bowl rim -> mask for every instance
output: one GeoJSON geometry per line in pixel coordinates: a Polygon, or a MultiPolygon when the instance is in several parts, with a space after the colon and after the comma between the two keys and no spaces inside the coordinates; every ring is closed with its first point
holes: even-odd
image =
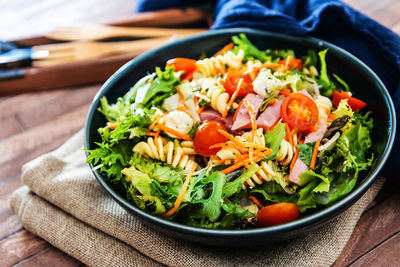
{"type": "MultiPolygon", "coordinates": [[[[98,170],[93,170],[94,166],[91,162],[89,165],[96,178],[105,190],[122,206],[132,212],[137,216],[146,221],[174,231],[184,232],[209,237],[216,237],[231,238],[267,235],[273,233],[297,230],[308,225],[315,225],[328,220],[357,201],[366,191],[377,177],[388,157],[391,151],[394,142],[396,129],[396,119],[394,106],[392,100],[388,91],[383,83],[375,73],[363,62],[345,50],[326,41],[314,37],[306,36],[298,36],[248,28],[232,28],[228,29],[213,30],[178,40],[142,54],[126,63],[111,76],[102,86],[94,98],[90,106],[85,123],[85,128],[84,145],[85,149],[89,149],[90,121],[97,109],[100,99],[119,79],[122,76],[137,64],[145,60],[151,55],[180,44],[191,42],[212,36],[223,35],[236,35],[240,33],[246,33],[259,35],[299,42],[299,41],[327,48],[332,51],[353,62],[356,67],[366,73],[376,84],[385,100],[386,104],[389,109],[389,127],[388,131],[390,135],[386,143],[385,148],[380,158],[371,173],[368,174],[364,181],[343,198],[333,204],[307,216],[291,222],[279,225],[262,228],[231,230],[202,228],[190,226],[167,220],[151,214],[137,207],[114,191],[114,189],[103,180],[102,175],[98,170]]],[[[89,152],[85,152],[87,157],[89,152]]]]}

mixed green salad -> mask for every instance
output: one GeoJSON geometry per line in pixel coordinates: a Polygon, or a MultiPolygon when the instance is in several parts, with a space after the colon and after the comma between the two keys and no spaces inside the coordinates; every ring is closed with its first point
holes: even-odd
{"type": "Polygon", "coordinates": [[[374,155],[371,151],[371,133],[373,121],[368,112],[362,112],[367,103],[353,96],[347,83],[334,73],[328,73],[325,57],[327,50],[317,52],[310,49],[303,57],[298,57],[293,50],[259,50],[243,34],[233,37],[232,41],[211,57],[205,57],[201,59],[175,58],[141,79],[123,96],[111,104],[103,96],[99,110],[108,121],[98,132],[102,140],[95,149],[89,151],[87,161],[103,174],[111,185],[139,208],[168,220],[196,227],[227,229],[238,229],[269,226],[289,222],[314,209],[332,204],[353,190],[361,173],[368,170],[374,163],[374,155]]]}

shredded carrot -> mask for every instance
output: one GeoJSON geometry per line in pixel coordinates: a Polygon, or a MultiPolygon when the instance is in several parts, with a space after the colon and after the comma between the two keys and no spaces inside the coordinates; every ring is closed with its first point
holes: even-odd
{"type": "Polygon", "coordinates": [[[158,137],[159,136],[159,132],[151,132],[149,131],[145,133],[147,135],[145,136],[149,136],[158,137]]]}
{"type": "Polygon", "coordinates": [[[264,207],[258,199],[253,196],[249,196],[249,199],[253,201],[255,204],[261,208],[263,208],[264,207]]]}
{"type": "Polygon", "coordinates": [[[184,106],[185,102],[185,98],[183,94],[179,89],[179,87],[177,91],[178,91],[179,98],[179,102],[181,106],[184,106]]]}
{"type": "Polygon", "coordinates": [[[243,78],[240,78],[238,82],[237,88],[236,89],[232,95],[232,96],[227,105],[222,115],[222,119],[224,119],[227,115],[229,111],[229,110],[233,103],[236,99],[237,97],[243,82],[243,78]]]}
{"type": "Polygon", "coordinates": [[[317,140],[315,144],[312,156],[310,165],[310,169],[314,170],[313,169],[315,168],[316,160],[318,152],[318,149],[320,144],[320,140],[317,140]]]}
{"type": "Polygon", "coordinates": [[[272,126],[271,126],[269,130],[273,130],[274,128],[282,119],[277,120],[272,126]]]}
{"type": "Polygon", "coordinates": [[[290,144],[292,147],[293,149],[293,139],[291,131],[287,123],[285,122],[286,135],[290,144]]]}
{"type": "Polygon", "coordinates": [[[230,160],[225,160],[224,163],[224,165],[231,165],[232,163],[232,161],[230,160]]]}
{"type": "Polygon", "coordinates": [[[204,106],[197,108],[196,112],[199,114],[205,109],[205,106],[204,106]]]}
{"type": "Polygon", "coordinates": [[[285,88],[278,93],[281,95],[287,96],[290,95],[291,91],[289,89],[285,88]]]}
{"type": "Polygon", "coordinates": [[[106,126],[109,126],[110,129],[113,130],[117,128],[117,124],[116,124],[112,122],[108,122],[107,121],[106,126]]]}
{"type": "Polygon", "coordinates": [[[225,169],[221,171],[222,173],[226,174],[231,172],[243,166],[245,166],[245,165],[250,163],[250,159],[248,157],[247,159],[236,163],[225,169]]]}
{"type": "Polygon", "coordinates": [[[209,149],[218,148],[226,146],[228,146],[227,142],[223,143],[217,143],[213,145],[209,146],[209,149]]]}
{"type": "Polygon", "coordinates": [[[174,135],[178,138],[182,139],[186,141],[190,141],[192,140],[190,136],[186,134],[183,134],[179,132],[174,129],[168,127],[162,124],[157,124],[157,128],[164,131],[164,132],[169,133],[174,135]]]}
{"type": "Polygon", "coordinates": [[[247,98],[245,98],[244,101],[244,103],[247,109],[250,116],[250,117],[252,124],[252,128],[253,130],[257,128],[256,117],[256,115],[254,111],[252,106],[250,104],[247,98]]]}
{"type": "Polygon", "coordinates": [[[168,217],[175,213],[178,209],[182,201],[185,194],[191,178],[194,172],[197,167],[197,164],[193,164],[192,168],[190,170],[185,179],[185,181],[174,204],[173,208],[171,209],[167,212],[163,214],[163,217],[168,217]]]}
{"type": "Polygon", "coordinates": [[[286,71],[290,70],[293,65],[292,62],[293,64],[293,56],[289,55],[286,59],[285,64],[285,69],[286,71]]]}
{"type": "Polygon", "coordinates": [[[213,57],[217,57],[216,56],[224,54],[230,50],[234,47],[234,45],[232,42],[227,45],[223,47],[223,48],[213,55],[213,57]]]}
{"type": "Polygon", "coordinates": [[[225,200],[232,204],[234,203],[232,202],[231,202],[227,197],[225,200]]]}
{"type": "Polygon", "coordinates": [[[275,104],[278,100],[275,98],[269,102],[268,105],[269,106],[275,104]]]}
{"type": "Polygon", "coordinates": [[[328,116],[328,121],[332,121],[337,118],[336,117],[334,114],[330,113],[328,116]]]}
{"type": "Polygon", "coordinates": [[[292,170],[297,159],[299,154],[299,150],[298,147],[293,158],[290,165],[290,170],[292,170]]]}
{"type": "Polygon", "coordinates": [[[277,63],[265,63],[261,65],[260,68],[270,68],[275,69],[280,68],[284,65],[277,63]]]}
{"type": "MultiPolygon", "coordinates": [[[[221,171],[221,172],[225,174],[229,173],[233,171],[250,163],[250,158],[248,158],[246,159],[236,163],[225,169],[221,171]]],[[[263,158],[264,158],[272,153],[272,150],[269,150],[264,153],[262,153],[258,155],[255,156],[257,162],[263,158]]]]}

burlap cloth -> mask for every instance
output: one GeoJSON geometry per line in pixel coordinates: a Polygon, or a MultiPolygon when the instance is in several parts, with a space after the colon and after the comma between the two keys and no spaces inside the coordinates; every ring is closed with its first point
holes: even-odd
{"type": "Polygon", "coordinates": [[[43,238],[53,245],[86,264],[92,266],[153,266],[157,265],[190,266],[317,266],[329,266],[337,259],[349,238],[362,212],[374,198],[384,182],[384,178],[379,178],[359,201],[340,216],[318,230],[293,240],[261,247],[241,249],[208,247],[182,241],[154,231],[121,208],[100,186],[85,161],[85,156],[82,150],[83,133],[81,131],[55,151],[41,156],[23,166],[22,180],[26,185],[12,194],[10,201],[11,208],[19,217],[24,227],[31,232],[43,238]]]}

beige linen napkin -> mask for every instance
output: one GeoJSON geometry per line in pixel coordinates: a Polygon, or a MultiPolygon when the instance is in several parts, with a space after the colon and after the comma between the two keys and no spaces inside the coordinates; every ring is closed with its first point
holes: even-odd
{"type": "Polygon", "coordinates": [[[86,162],[82,148],[83,135],[82,130],[56,151],[41,156],[23,166],[22,180],[32,192],[26,187],[21,188],[12,195],[10,202],[12,209],[19,217],[26,229],[40,236],[55,246],[88,265],[121,266],[148,266],[162,264],[177,266],[262,266],[268,265],[277,266],[329,266],[337,259],[348,240],[363,211],[374,198],[384,182],[383,178],[378,179],[358,202],[341,215],[321,228],[296,239],[260,247],[241,249],[210,247],[182,241],[153,230],[121,208],[103,189],[96,180],[86,162]]]}

